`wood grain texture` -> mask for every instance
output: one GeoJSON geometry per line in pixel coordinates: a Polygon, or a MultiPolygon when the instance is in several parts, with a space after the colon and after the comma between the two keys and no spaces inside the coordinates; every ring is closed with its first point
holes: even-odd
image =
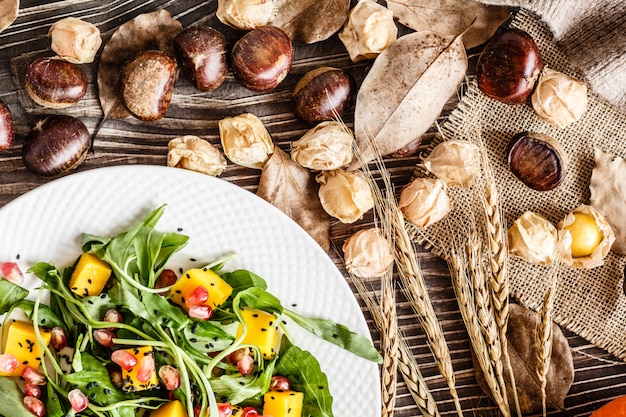
{"type": "MultiPolygon", "coordinates": [[[[328,40],[312,45],[295,45],[293,68],[287,78],[276,90],[262,94],[254,93],[239,86],[230,74],[221,88],[209,93],[198,93],[183,77],[177,81],[172,105],[165,119],[150,124],[132,119],[106,121],[93,143],[93,148],[78,172],[105,166],[129,164],[166,165],[167,141],[184,133],[203,137],[219,147],[218,119],[250,111],[261,118],[277,144],[287,152],[290,144],[312,126],[295,119],[291,105],[291,91],[300,77],[309,70],[324,65],[339,67],[350,73],[359,86],[372,62],[353,64],[336,35],[328,40]]],[[[47,34],[52,23],[66,16],[78,17],[96,24],[101,31],[105,42],[119,25],[142,13],[165,8],[186,27],[195,24],[208,24],[223,32],[231,45],[244,34],[220,24],[215,15],[217,1],[184,0],[157,0],[153,1],[123,0],[106,1],[70,0],[53,2],[42,0],[23,0],[18,18],[14,24],[0,34],[0,98],[10,107],[16,123],[17,136],[14,145],[0,154],[0,207],[32,189],[49,181],[28,172],[21,161],[21,147],[25,136],[36,121],[48,115],[61,113],[78,116],[92,133],[103,115],[98,104],[96,84],[97,62],[83,65],[90,82],[86,97],[73,108],[57,111],[48,110],[34,104],[25,94],[21,81],[26,64],[35,57],[52,55],[47,34]]],[[[458,392],[466,415],[495,416],[498,409],[482,392],[475,382],[468,338],[450,282],[450,276],[445,263],[427,251],[418,248],[418,254],[430,296],[447,340],[456,374],[458,392]]],[[[565,332],[573,352],[576,373],[575,382],[566,400],[566,411],[548,413],[554,416],[586,416],[610,399],[626,393],[626,365],[572,333],[565,332]]],[[[447,417],[455,414],[453,402],[428,349],[425,336],[402,292],[396,293],[399,328],[407,335],[407,343],[416,359],[442,414],[447,417]]],[[[398,190],[409,181],[418,158],[413,156],[386,160],[392,181],[398,190]]],[[[252,192],[256,192],[260,172],[230,164],[222,177],[252,192]]],[[[418,415],[418,410],[404,384],[399,382],[395,417],[412,417],[418,415]]],[[[367,216],[363,221],[352,225],[344,225],[335,221],[330,224],[333,244],[339,248],[348,236],[373,221],[367,216]]],[[[379,336],[363,302],[355,295],[360,302],[374,339],[378,340],[379,336]]],[[[346,123],[352,128],[353,114],[351,109],[345,116],[346,123]]],[[[338,257],[332,253],[333,260],[343,272],[343,267],[338,257]]],[[[453,99],[446,108],[448,112],[456,104],[453,99]]],[[[370,288],[373,293],[381,289],[375,286],[370,288]]]]}

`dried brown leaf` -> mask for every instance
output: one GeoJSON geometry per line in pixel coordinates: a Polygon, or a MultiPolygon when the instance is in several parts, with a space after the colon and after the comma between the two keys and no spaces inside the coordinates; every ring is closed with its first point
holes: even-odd
{"type": "Polygon", "coordinates": [[[308,44],[319,42],[327,39],[339,30],[347,19],[350,6],[350,0],[275,0],[275,15],[270,25],[276,26],[285,31],[293,42],[308,44]]]}
{"type": "Polygon", "coordinates": [[[429,129],[436,120],[449,98],[455,94],[466,73],[467,67],[467,57],[460,36],[441,36],[429,31],[423,31],[406,35],[400,38],[378,56],[368,74],[364,80],[357,96],[355,111],[355,132],[357,145],[363,154],[363,161],[368,162],[376,156],[376,147],[382,156],[395,152],[417,139],[429,129]]]}
{"type": "Polygon", "coordinates": [[[272,155],[263,168],[258,189],[257,195],[269,202],[282,211],[295,221],[311,235],[326,252],[330,249],[330,218],[321,205],[318,195],[318,186],[312,173],[295,162],[283,151],[277,147],[272,155]]]}
{"type": "MultiPolygon", "coordinates": [[[[541,385],[536,374],[536,363],[537,351],[536,334],[540,321],[540,314],[515,304],[509,304],[509,321],[507,333],[508,347],[520,402],[521,411],[523,415],[535,414],[542,411],[541,385]]],[[[574,376],[573,358],[567,340],[557,325],[553,324],[552,329],[553,336],[551,360],[547,375],[547,384],[546,391],[548,408],[563,410],[565,398],[572,384],[574,376]]],[[[485,392],[490,393],[479,367],[475,366],[476,379],[485,392]]],[[[512,401],[511,386],[507,386],[508,396],[512,401]]],[[[505,366],[505,380],[507,380],[509,371],[505,366]]]]}
{"type": "Polygon", "coordinates": [[[0,0],[0,32],[1,32],[14,22],[17,17],[19,9],[19,0],[0,0]]]}
{"type": "Polygon", "coordinates": [[[139,52],[151,49],[161,50],[173,55],[173,39],[182,29],[181,23],[171,17],[170,13],[165,10],[157,10],[157,11],[140,15],[133,19],[121,25],[113,34],[108,42],[104,46],[99,64],[97,81],[99,90],[99,98],[105,117],[118,118],[124,118],[130,115],[121,102],[118,87],[119,72],[124,62],[139,52]]]}
{"type": "Polygon", "coordinates": [[[485,5],[475,1],[467,0],[388,0],[387,5],[399,22],[408,27],[417,31],[431,30],[442,35],[458,35],[467,30],[463,38],[464,45],[468,49],[483,44],[493,36],[498,27],[508,19],[510,14],[507,8],[503,6],[493,6],[485,5]]]}

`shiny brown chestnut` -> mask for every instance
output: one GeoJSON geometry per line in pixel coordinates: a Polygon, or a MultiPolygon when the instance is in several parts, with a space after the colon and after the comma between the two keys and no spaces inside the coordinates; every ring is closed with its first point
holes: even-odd
{"type": "Polygon", "coordinates": [[[158,50],[147,50],[139,53],[123,65],[119,79],[119,89],[123,104],[134,117],[146,121],[153,121],[164,117],[170,105],[177,72],[177,64],[175,59],[165,52],[158,50]]]}
{"type": "Polygon", "coordinates": [[[15,135],[14,124],[11,112],[7,105],[0,99],[0,151],[6,149],[12,145],[15,135]]]}
{"type": "Polygon", "coordinates": [[[245,87],[254,91],[261,92],[273,89],[279,85],[287,75],[291,67],[293,56],[293,47],[290,39],[283,30],[272,26],[265,26],[246,33],[234,46],[231,53],[231,68],[236,79],[245,87]]]}
{"type": "Polygon", "coordinates": [[[25,165],[33,173],[46,177],[55,177],[66,173],[80,165],[84,160],[90,145],[90,136],[86,127],[79,119],[65,115],[55,115],[40,121],[33,127],[24,142],[22,149],[22,158],[25,165]]]}
{"type": "Polygon", "coordinates": [[[185,29],[174,38],[174,49],[182,70],[185,75],[198,90],[205,92],[213,90],[220,86],[225,79],[228,70],[226,57],[227,51],[227,43],[225,37],[217,30],[213,28],[203,26],[185,29]]]}
{"type": "Polygon", "coordinates": [[[523,103],[529,97],[542,70],[542,60],[540,51],[532,37],[522,30],[512,28],[502,32],[494,37],[485,47],[478,59],[476,70],[476,75],[479,89],[489,97],[508,104],[516,104],[523,103]]]}
{"type": "Polygon", "coordinates": [[[332,120],[344,113],[350,104],[354,89],[354,82],[348,73],[340,69],[329,67],[323,67],[312,70],[307,73],[299,80],[294,89],[293,96],[294,112],[301,119],[313,124],[323,121],[332,120]]]}
{"type": "Polygon", "coordinates": [[[82,99],[86,92],[88,84],[88,80],[85,73],[79,65],[57,58],[37,58],[30,63],[26,69],[25,78],[25,89],[30,98],[36,103],[47,108],[65,108],[73,105],[82,99]]]}
{"type": "Polygon", "coordinates": [[[510,141],[507,149],[508,163],[513,174],[523,183],[530,188],[539,191],[549,191],[559,186],[565,180],[567,169],[567,156],[557,141],[545,134],[534,132],[522,132],[515,135],[510,141]]]}

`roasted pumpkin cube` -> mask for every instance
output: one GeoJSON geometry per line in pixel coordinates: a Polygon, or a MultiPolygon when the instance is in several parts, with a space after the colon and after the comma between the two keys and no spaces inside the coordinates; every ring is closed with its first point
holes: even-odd
{"type": "MultiPolygon", "coordinates": [[[[247,331],[242,343],[245,344],[250,344],[258,347],[264,359],[270,359],[274,357],[276,353],[276,349],[278,333],[277,330],[276,316],[270,313],[260,310],[248,308],[244,308],[241,312],[242,317],[247,327],[247,331]]],[[[242,333],[242,327],[240,324],[236,338],[240,337],[242,333]]]]}
{"type": "MultiPolygon", "coordinates": [[[[39,368],[41,361],[40,350],[40,346],[38,342],[33,323],[19,321],[15,321],[9,324],[6,339],[6,345],[4,351],[5,354],[13,354],[19,362],[19,366],[14,371],[4,374],[0,372],[0,375],[9,376],[20,376],[24,368],[28,365],[34,368],[39,368]]],[[[46,329],[40,327],[40,332],[43,340],[47,347],[51,338],[51,333],[46,329]]]]}
{"type": "Polygon", "coordinates": [[[82,253],[70,279],[69,286],[71,291],[80,297],[84,297],[98,295],[102,292],[112,272],[111,267],[106,263],[93,254],[87,253],[82,253]]]}
{"type": "Polygon", "coordinates": [[[182,403],[178,400],[173,400],[162,405],[157,409],[150,413],[150,417],[188,417],[185,409],[182,403]]]}
{"type": "Polygon", "coordinates": [[[208,297],[207,301],[200,304],[209,306],[211,309],[215,309],[227,300],[233,290],[231,286],[212,270],[196,268],[187,271],[172,287],[170,291],[172,301],[187,309],[186,301],[194,290],[199,287],[204,287],[208,293],[208,297]]]}
{"type": "Polygon", "coordinates": [[[264,395],[263,415],[277,417],[301,417],[304,397],[303,393],[289,390],[287,391],[270,391],[264,395]]]}
{"type": "Polygon", "coordinates": [[[122,390],[126,392],[134,392],[148,390],[158,388],[159,383],[157,375],[154,356],[154,352],[151,346],[144,346],[125,350],[137,358],[137,364],[132,368],[128,370],[122,369],[122,390]]]}

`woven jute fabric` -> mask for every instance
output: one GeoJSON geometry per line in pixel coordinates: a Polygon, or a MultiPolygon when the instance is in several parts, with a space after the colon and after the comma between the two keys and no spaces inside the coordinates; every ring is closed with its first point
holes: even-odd
{"type": "MultiPolygon", "coordinates": [[[[589,204],[589,184],[594,164],[594,146],[617,156],[626,156],[626,114],[590,92],[588,108],[582,119],[563,129],[540,120],[535,114],[530,103],[512,106],[492,100],[479,91],[474,81],[470,83],[459,105],[442,128],[443,140],[462,139],[483,143],[494,175],[507,228],[525,211],[532,211],[542,215],[556,225],[570,212],[581,204],[589,204]],[[559,142],[567,155],[569,162],[565,182],[552,191],[540,192],[528,188],[513,176],[507,163],[506,147],[515,133],[531,131],[547,134],[559,142]]],[[[626,298],[622,290],[624,258],[611,251],[602,266],[590,269],[577,269],[564,265],[559,265],[555,321],[562,326],[578,334],[626,361],[626,298]]],[[[423,230],[412,229],[414,239],[445,258],[449,248],[466,239],[467,224],[481,224],[475,213],[481,211],[480,201],[475,198],[480,183],[468,189],[450,188],[449,192],[454,205],[447,221],[441,221],[423,230]]],[[[509,276],[511,295],[521,304],[535,311],[539,310],[548,286],[550,268],[531,264],[519,258],[510,257],[509,276]]],[[[536,15],[522,10],[514,19],[510,25],[526,31],[535,39],[541,51],[545,66],[579,78],[581,74],[569,63],[564,53],[558,48],[550,30],[536,15]]],[[[415,175],[424,175],[418,168],[415,175]]]]}

